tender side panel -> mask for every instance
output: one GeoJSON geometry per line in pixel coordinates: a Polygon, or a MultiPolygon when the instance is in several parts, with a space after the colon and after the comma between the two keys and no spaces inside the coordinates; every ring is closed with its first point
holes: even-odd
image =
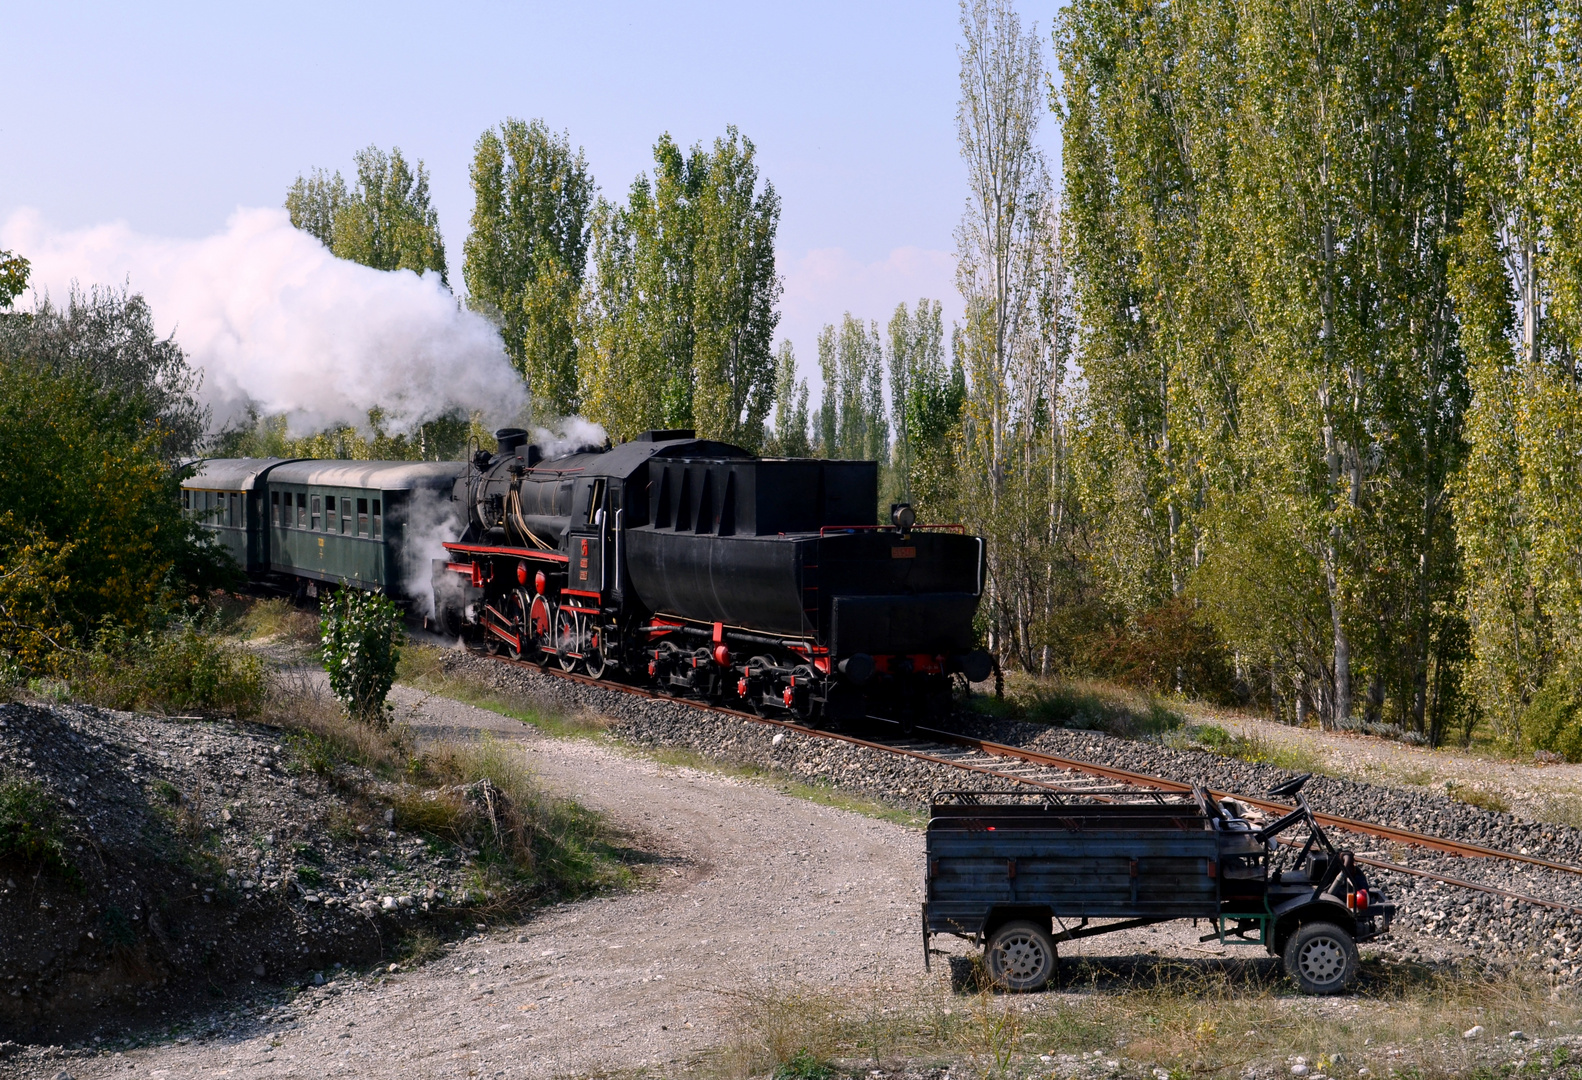
{"type": "Polygon", "coordinates": [[[815,632],[802,603],[800,563],[814,542],[806,539],[691,535],[644,528],[626,532],[623,569],[645,609],[699,621],[745,626],[766,633],[801,637],[815,632]]]}

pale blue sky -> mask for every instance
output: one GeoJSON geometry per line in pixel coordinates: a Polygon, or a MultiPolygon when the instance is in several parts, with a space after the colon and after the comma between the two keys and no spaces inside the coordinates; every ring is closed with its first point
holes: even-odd
{"type": "MultiPolygon", "coordinates": [[[[466,169],[477,134],[506,116],[541,117],[582,146],[604,195],[619,196],[649,163],[653,139],[667,129],[682,144],[711,139],[732,122],[757,143],[762,171],[783,197],[778,263],[787,285],[782,329],[809,368],[817,326],[846,310],[884,322],[897,301],[928,294],[959,310],[952,285],[952,234],[966,197],[955,135],[957,9],[953,3],[804,3],[793,6],[702,4],[189,4],[147,2],[140,4],[7,3],[0,18],[0,63],[9,99],[0,127],[0,223],[20,209],[36,210],[52,229],[73,230],[117,221],[152,237],[195,238],[217,234],[237,207],[278,206],[292,178],[316,165],[350,171],[352,151],[371,142],[427,162],[456,285],[471,200],[466,169]]],[[[1047,45],[1053,5],[1021,5],[1047,45]]],[[[1043,126],[1052,157],[1057,134],[1051,116],[1043,126]]]]}

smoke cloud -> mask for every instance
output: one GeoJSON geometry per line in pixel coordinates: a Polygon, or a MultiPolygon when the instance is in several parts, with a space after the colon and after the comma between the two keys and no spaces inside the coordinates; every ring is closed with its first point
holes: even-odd
{"type": "Polygon", "coordinates": [[[534,428],[532,441],[538,445],[546,458],[553,458],[573,453],[585,447],[604,447],[608,437],[605,430],[600,424],[573,415],[554,422],[555,431],[545,427],[534,428]]]}
{"type": "Polygon", "coordinates": [[[32,291],[62,304],[73,286],[122,285],[147,297],[160,334],[173,332],[195,367],[203,370],[202,396],[220,427],[245,417],[249,406],[264,414],[285,414],[293,434],[346,424],[365,426],[370,408],[384,407],[392,430],[401,431],[454,410],[480,410],[489,424],[510,423],[527,405],[526,389],[509,363],[495,328],[479,314],[462,309],[435,273],[383,272],[336,258],[313,237],[292,227],[284,209],[239,209],[219,235],[196,240],[150,237],[117,223],[66,233],[49,229],[34,211],[20,211],[0,226],[0,246],[30,259],[32,291]]]}

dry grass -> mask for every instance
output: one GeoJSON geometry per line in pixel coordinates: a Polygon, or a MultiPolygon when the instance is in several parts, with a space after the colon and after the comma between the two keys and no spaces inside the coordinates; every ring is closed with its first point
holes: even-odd
{"type": "Polygon", "coordinates": [[[1324,756],[1318,749],[1306,743],[1279,741],[1255,731],[1250,734],[1236,733],[1215,724],[1189,724],[1166,735],[1163,742],[1174,749],[1199,749],[1254,764],[1263,764],[1294,773],[1327,773],[1324,756]]]}
{"type": "Polygon", "coordinates": [[[1500,792],[1483,787],[1451,782],[1447,782],[1446,792],[1451,798],[1471,806],[1487,811],[1499,813],[1509,813],[1511,809],[1510,801],[1500,792]]]}
{"type": "Polygon", "coordinates": [[[908,991],[838,993],[785,986],[730,994],[726,1011],[733,1021],[730,1040],[711,1063],[718,1077],[759,1077],[796,1058],[841,1064],[841,1075],[878,1065],[947,1063],[983,1077],[1037,1074],[1041,1054],[1079,1054],[1132,1062],[1177,1077],[1240,1077],[1249,1066],[1284,1068],[1288,1056],[1303,1055],[1318,1073],[1353,1075],[1365,1066],[1373,1076],[1406,1075],[1428,1078],[1472,1075],[1490,1041],[1519,1057],[1523,1048],[1502,1038],[1512,1029],[1553,1036],[1552,1020],[1569,1034],[1582,1022],[1582,1005],[1573,996],[1557,997],[1545,980],[1521,973],[1491,974],[1468,969],[1445,971],[1368,964],[1361,991],[1352,998],[1321,1000],[1297,996],[1270,963],[1216,966],[1163,962],[1147,972],[1067,962],[1064,992],[1028,996],[946,992],[936,983],[920,984],[908,991]],[[1460,1037],[1476,1024],[1489,1033],[1481,1042],[1460,1037]]]}
{"type": "Polygon", "coordinates": [[[986,696],[973,697],[972,708],[997,717],[1083,730],[1098,730],[1125,738],[1156,738],[1185,724],[1185,717],[1171,700],[1149,691],[1093,679],[1050,679],[1014,671],[1006,673],[1004,700],[986,696]]]}
{"type": "Polygon", "coordinates": [[[500,688],[458,669],[454,664],[455,651],[430,645],[413,644],[403,648],[397,678],[401,683],[426,692],[443,696],[523,722],[552,737],[592,737],[602,734],[608,725],[605,720],[588,712],[567,713],[546,697],[500,688]]]}
{"type": "Polygon", "coordinates": [[[224,612],[239,637],[249,641],[280,640],[297,645],[316,646],[319,642],[319,619],[315,613],[295,606],[291,601],[283,598],[260,600],[241,600],[224,612]]]}

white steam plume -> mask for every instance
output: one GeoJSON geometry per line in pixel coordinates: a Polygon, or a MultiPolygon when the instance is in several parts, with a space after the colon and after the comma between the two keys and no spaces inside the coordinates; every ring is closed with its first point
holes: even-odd
{"type": "Polygon", "coordinates": [[[121,223],[68,232],[50,231],[36,212],[21,210],[0,226],[0,246],[31,260],[31,289],[63,304],[73,284],[123,286],[146,297],[161,335],[173,331],[195,367],[203,369],[202,396],[220,426],[244,417],[249,405],[264,414],[285,414],[294,434],[342,424],[366,426],[369,408],[384,406],[396,432],[456,409],[482,411],[488,424],[509,423],[527,405],[526,389],[508,361],[498,334],[486,319],[460,307],[435,273],[381,272],[335,257],[313,237],[293,227],[283,209],[238,209],[221,234],[195,241],[139,235],[121,223]]]}
{"type": "Polygon", "coordinates": [[[601,425],[578,416],[570,416],[553,422],[555,430],[545,427],[534,428],[532,441],[538,445],[546,458],[553,458],[572,453],[585,447],[603,447],[607,440],[607,433],[601,425]]]}

